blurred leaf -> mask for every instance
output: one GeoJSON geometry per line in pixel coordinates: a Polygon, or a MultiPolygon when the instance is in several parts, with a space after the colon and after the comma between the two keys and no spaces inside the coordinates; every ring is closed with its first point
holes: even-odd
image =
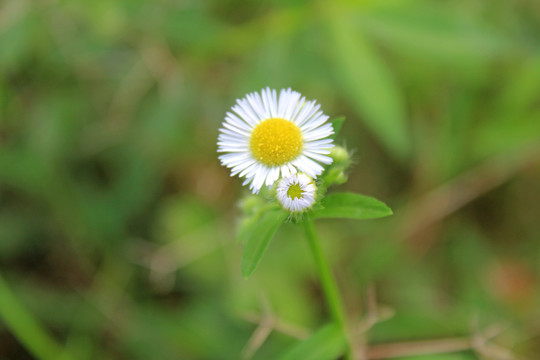
{"type": "Polygon", "coordinates": [[[363,219],[374,219],[388,216],[393,214],[391,209],[382,202],[374,198],[358,194],[350,193],[334,193],[326,196],[321,202],[322,208],[314,210],[314,218],[340,218],[363,219]]]}
{"type": "Polygon", "coordinates": [[[306,360],[331,360],[336,359],[343,355],[345,351],[347,342],[342,330],[335,324],[327,324],[316,332],[308,339],[294,346],[281,356],[280,355],[279,360],[295,360],[299,359],[306,360]]]}
{"type": "Polygon", "coordinates": [[[331,123],[334,130],[334,134],[330,137],[335,139],[341,130],[343,124],[345,120],[345,117],[340,117],[330,120],[330,124],[331,123]]]}
{"type": "Polygon", "coordinates": [[[33,315],[19,300],[13,293],[4,279],[0,275],[0,315],[5,325],[9,330],[28,351],[40,359],[56,359],[62,353],[62,349],[54,339],[33,315]]]}
{"type": "Polygon", "coordinates": [[[331,38],[333,62],[341,84],[351,104],[361,116],[361,118],[392,156],[399,160],[404,161],[410,157],[412,148],[406,118],[404,101],[400,90],[390,70],[379,55],[361,33],[347,22],[342,14],[329,7],[326,11],[331,14],[328,19],[328,24],[331,38]]]}
{"type": "Polygon", "coordinates": [[[498,98],[494,100],[494,107],[488,119],[480,123],[475,131],[475,142],[473,143],[476,157],[483,158],[498,153],[506,152],[516,148],[540,141],[540,103],[538,102],[540,89],[540,57],[536,56],[526,60],[508,75],[505,85],[498,98]]]}
{"type": "Polygon", "coordinates": [[[242,275],[247,278],[253,273],[267,248],[270,241],[280,226],[288,215],[289,214],[281,209],[274,210],[271,210],[263,214],[259,221],[250,223],[242,233],[242,239],[239,241],[245,241],[246,243],[242,260],[242,275]]]}
{"type": "Polygon", "coordinates": [[[510,50],[510,43],[497,34],[484,28],[477,17],[465,17],[454,8],[442,5],[427,6],[410,2],[404,2],[372,9],[368,14],[364,12],[357,23],[365,30],[384,42],[393,50],[399,51],[405,56],[413,56],[423,61],[436,62],[440,64],[463,64],[470,65],[488,60],[506,50],[510,50]]]}

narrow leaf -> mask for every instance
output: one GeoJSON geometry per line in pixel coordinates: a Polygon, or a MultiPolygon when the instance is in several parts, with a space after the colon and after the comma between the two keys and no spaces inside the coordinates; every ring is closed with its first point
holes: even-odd
{"type": "Polygon", "coordinates": [[[241,265],[242,275],[247,278],[253,273],[267,248],[270,241],[280,226],[288,215],[287,212],[280,209],[273,209],[263,214],[257,222],[250,223],[248,228],[243,231],[240,241],[246,243],[241,265]]]}
{"type": "Polygon", "coordinates": [[[374,198],[358,194],[350,193],[335,193],[327,196],[321,201],[322,208],[314,210],[314,218],[339,218],[362,219],[372,219],[384,217],[392,215],[392,210],[382,202],[374,198]]]}
{"type": "Polygon", "coordinates": [[[338,358],[345,353],[347,341],[341,329],[335,324],[328,324],[317,331],[308,339],[295,345],[277,359],[282,360],[296,360],[300,359],[305,360],[333,360],[338,358]]]}
{"type": "Polygon", "coordinates": [[[426,7],[419,3],[415,4],[404,2],[395,6],[381,6],[378,10],[374,7],[371,11],[356,15],[357,23],[380,42],[387,45],[390,49],[408,57],[413,57],[439,66],[452,65],[470,65],[481,64],[485,61],[507,51],[512,51],[514,46],[502,36],[482,25],[478,18],[464,18],[460,11],[456,11],[456,7],[445,6],[441,2],[435,6],[426,7]]]}
{"type": "Polygon", "coordinates": [[[406,119],[405,104],[402,93],[390,69],[369,41],[350,23],[344,20],[344,9],[338,9],[335,5],[330,5],[327,10],[329,35],[331,40],[333,60],[340,84],[352,106],[355,107],[365,124],[379,140],[392,156],[399,160],[405,161],[412,153],[411,139],[406,119]]]}

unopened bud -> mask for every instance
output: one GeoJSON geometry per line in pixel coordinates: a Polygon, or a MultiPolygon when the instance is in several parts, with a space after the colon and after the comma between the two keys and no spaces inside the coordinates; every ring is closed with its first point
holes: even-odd
{"type": "Polygon", "coordinates": [[[338,146],[334,146],[330,151],[330,157],[334,160],[334,164],[337,165],[343,165],[348,166],[350,162],[350,157],[348,152],[344,147],[338,146]]]}

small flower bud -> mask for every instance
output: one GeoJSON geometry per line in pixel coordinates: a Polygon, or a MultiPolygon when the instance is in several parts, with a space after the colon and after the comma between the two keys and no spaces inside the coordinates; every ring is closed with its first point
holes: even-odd
{"type": "Polygon", "coordinates": [[[330,156],[334,161],[334,165],[340,165],[345,164],[347,168],[350,163],[350,156],[347,150],[343,147],[339,146],[334,146],[330,151],[330,156]]]}

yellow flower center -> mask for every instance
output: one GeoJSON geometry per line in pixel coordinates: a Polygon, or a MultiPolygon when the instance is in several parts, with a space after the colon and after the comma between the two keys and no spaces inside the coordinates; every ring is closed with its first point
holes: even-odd
{"type": "Polygon", "coordinates": [[[304,192],[298,183],[291,185],[287,191],[287,196],[292,199],[294,200],[295,199],[301,198],[304,192]]]}
{"type": "Polygon", "coordinates": [[[301,153],[303,142],[301,131],[293,122],[280,118],[271,118],[263,121],[256,126],[251,135],[250,142],[250,148],[254,157],[265,165],[272,166],[277,166],[282,165],[294,159],[301,153]]]}

